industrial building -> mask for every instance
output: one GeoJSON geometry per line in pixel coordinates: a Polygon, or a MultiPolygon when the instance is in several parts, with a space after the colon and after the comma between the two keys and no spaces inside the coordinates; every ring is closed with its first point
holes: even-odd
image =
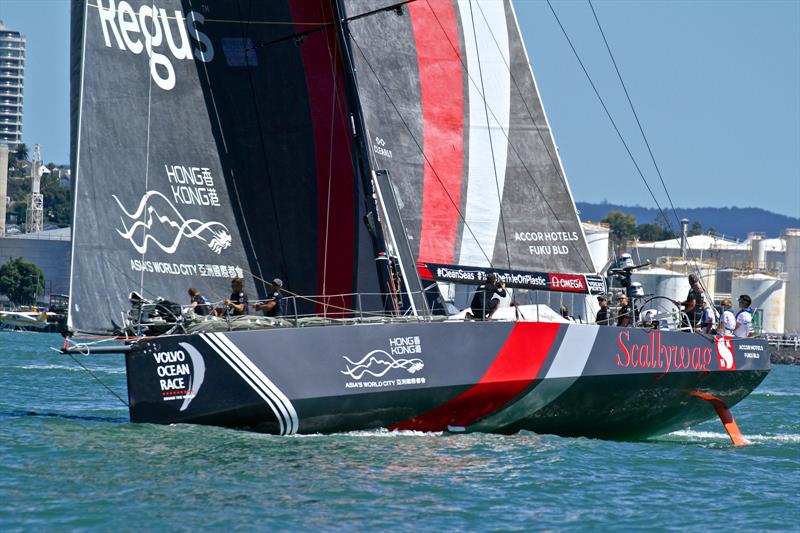
{"type": "MultiPolygon", "coordinates": [[[[635,264],[651,263],[651,267],[637,270],[633,273],[632,281],[640,283],[645,294],[662,295],[675,300],[684,300],[690,288],[687,277],[689,273],[698,274],[706,293],[713,302],[718,304],[724,298],[730,298],[735,302],[739,294],[749,294],[753,300],[752,306],[761,310],[761,329],[768,334],[796,336],[800,334],[800,229],[788,228],[778,238],[768,238],[762,233],[751,233],[745,240],[734,240],[712,235],[687,236],[684,224],[683,238],[652,242],[629,241],[626,248],[635,264]]],[[[611,245],[609,228],[605,225],[584,222],[583,226],[595,266],[599,271],[614,255],[611,245]]],[[[668,312],[672,304],[666,300],[652,300],[649,307],[668,312]]],[[[589,301],[589,305],[596,311],[596,303],[589,301]]]]}

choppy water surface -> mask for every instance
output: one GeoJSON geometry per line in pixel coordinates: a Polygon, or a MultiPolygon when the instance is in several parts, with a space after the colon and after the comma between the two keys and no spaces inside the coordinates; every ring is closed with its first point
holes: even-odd
{"type": "MultiPolygon", "coordinates": [[[[62,341],[57,335],[0,332],[0,530],[219,530],[226,529],[263,530],[310,528],[317,530],[440,529],[475,530],[689,530],[799,530],[800,516],[797,493],[800,486],[800,367],[777,366],[757,391],[732,411],[752,446],[733,449],[717,420],[649,442],[612,442],[522,433],[514,436],[369,432],[324,436],[279,437],[201,426],[160,426],[128,423],[127,408],[69,358],[48,350],[62,341]]],[[[79,359],[124,398],[126,382],[121,356],[93,356],[79,359]]]]}

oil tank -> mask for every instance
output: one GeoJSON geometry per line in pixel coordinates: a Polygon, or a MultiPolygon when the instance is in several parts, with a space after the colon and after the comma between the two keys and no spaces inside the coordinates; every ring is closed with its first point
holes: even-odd
{"type": "Polygon", "coordinates": [[[790,228],[785,230],[786,249],[785,260],[785,269],[787,277],[787,285],[790,296],[786,301],[785,314],[785,333],[790,334],[800,334],[800,228],[790,228]]]}
{"type": "Polygon", "coordinates": [[[582,223],[583,228],[595,270],[595,272],[599,272],[607,263],[611,255],[611,242],[609,237],[610,233],[609,227],[603,224],[587,223],[582,223]]]}
{"type": "Polygon", "coordinates": [[[731,295],[735,308],[738,296],[745,293],[751,297],[753,309],[763,309],[762,332],[782,334],[785,330],[786,282],[778,278],[764,274],[752,274],[733,278],[731,295]]]}
{"type": "MultiPolygon", "coordinates": [[[[689,282],[686,274],[663,268],[652,268],[645,270],[640,270],[633,272],[632,281],[641,283],[646,300],[655,295],[664,296],[672,300],[683,301],[686,297],[690,288],[689,282]]],[[[662,313],[669,313],[674,309],[674,305],[666,299],[658,298],[651,301],[645,308],[655,309],[662,313]]]]}
{"type": "Polygon", "coordinates": [[[716,271],[715,282],[715,296],[720,297],[731,294],[732,281],[733,277],[737,271],[731,268],[727,268],[725,269],[719,269],[716,271]]]}
{"type": "MultiPolygon", "coordinates": [[[[689,273],[693,273],[699,276],[701,285],[704,289],[706,299],[710,302],[716,301],[716,286],[717,270],[715,264],[690,260],[676,260],[671,262],[669,268],[674,271],[682,273],[688,278],[689,273]]],[[[687,293],[688,291],[688,279],[687,281],[687,293]]],[[[685,299],[685,293],[681,299],[685,299]]]]}
{"type": "Polygon", "coordinates": [[[751,233],[747,235],[750,243],[751,253],[751,259],[754,270],[759,271],[766,269],[766,252],[765,241],[766,235],[762,233],[751,233]]]}

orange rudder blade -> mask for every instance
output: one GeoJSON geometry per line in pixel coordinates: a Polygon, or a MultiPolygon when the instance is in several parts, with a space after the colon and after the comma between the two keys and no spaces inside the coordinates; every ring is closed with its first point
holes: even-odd
{"type": "Polygon", "coordinates": [[[749,444],[742,434],[734,418],[729,409],[722,400],[712,395],[707,394],[695,391],[689,391],[692,395],[707,401],[712,404],[732,442],[736,446],[744,446],[749,444]]]}

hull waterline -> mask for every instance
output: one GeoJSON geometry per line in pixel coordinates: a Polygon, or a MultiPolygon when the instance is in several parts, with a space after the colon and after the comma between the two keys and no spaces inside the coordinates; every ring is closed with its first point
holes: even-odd
{"type": "Polygon", "coordinates": [[[511,433],[522,430],[563,435],[621,439],[639,439],[680,429],[717,416],[712,405],[691,393],[711,395],[730,407],[742,400],[765,378],[770,368],[767,342],[757,339],[727,339],[686,333],[572,324],[513,322],[446,322],[442,323],[371,324],[261,330],[163,337],[136,344],[126,355],[131,420],[135,422],[204,424],[248,428],[276,434],[327,433],[376,428],[511,433]]]}

